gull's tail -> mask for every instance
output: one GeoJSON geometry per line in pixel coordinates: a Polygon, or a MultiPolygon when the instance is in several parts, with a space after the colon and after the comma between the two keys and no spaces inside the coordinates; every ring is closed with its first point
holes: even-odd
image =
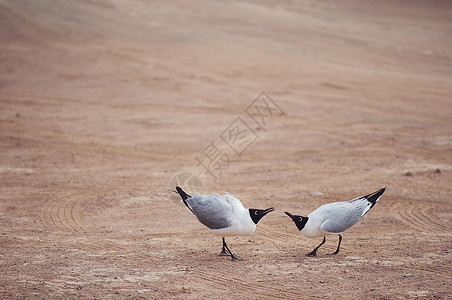
{"type": "Polygon", "coordinates": [[[182,200],[189,210],[194,214],[193,210],[191,208],[186,201],[190,196],[183,191],[178,185],[176,188],[178,194],[181,196],[182,200]]]}
{"type": "Polygon", "coordinates": [[[373,193],[369,194],[365,196],[360,197],[357,199],[366,199],[371,205],[367,207],[366,208],[362,214],[363,217],[373,206],[374,206],[385,191],[386,188],[383,188],[373,193]]]}

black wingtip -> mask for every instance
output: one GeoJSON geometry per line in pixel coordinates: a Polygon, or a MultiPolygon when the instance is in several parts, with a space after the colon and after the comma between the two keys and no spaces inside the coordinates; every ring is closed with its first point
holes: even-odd
{"type": "Polygon", "coordinates": [[[182,188],[181,188],[178,186],[176,186],[176,190],[179,195],[181,196],[182,200],[185,200],[190,197],[190,196],[183,191],[182,188]]]}
{"type": "Polygon", "coordinates": [[[192,209],[188,204],[186,201],[190,196],[186,193],[178,186],[176,186],[176,190],[179,195],[181,196],[182,200],[189,210],[194,214],[193,210],[192,209]]]}
{"type": "Polygon", "coordinates": [[[386,189],[386,187],[383,188],[375,192],[368,195],[364,196],[368,201],[372,203],[372,206],[375,205],[378,200],[385,191],[386,189]]]}

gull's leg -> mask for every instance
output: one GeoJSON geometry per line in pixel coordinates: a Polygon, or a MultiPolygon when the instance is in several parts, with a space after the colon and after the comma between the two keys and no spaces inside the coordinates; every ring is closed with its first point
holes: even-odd
{"type": "Polygon", "coordinates": [[[341,243],[342,239],[342,237],[339,233],[339,241],[337,249],[334,253],[328,254],[331,255],[335,255],[339,253],[341,243]]]}
{"type": "MultiPolygon", "coordinates": [[[[241,261],[242,259],[237,257],[231,252],[226,243],[227,242],[224,242],[224,246],[225,248],[229,253],[231,257],[232,261],[241,261]]],[[[224,238],[223,239],[224,241],[224,238]]]]}
{"type": "Polygon", "coordinates": [[[317,246],[314,250],[309,253],[305,254],[308,256],[316,256],[316,253],[319,248],[326,242],[326,238],[324,235],[324,238],[321,244],[317,246]]]}
{"type": "Polygon", "coordinates": [[[226,244],[224,236],[222,239],[223,243],[222,250],[220,254],[218,255],[223,256],[228,256],[231,254],[228,254],[226,250],[227,247],[226,244]]]}

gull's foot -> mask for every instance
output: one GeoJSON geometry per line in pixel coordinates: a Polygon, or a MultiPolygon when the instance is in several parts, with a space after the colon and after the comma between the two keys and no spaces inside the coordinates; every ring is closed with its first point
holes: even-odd
{"type": "Polygon", "coordinates": [[[339,251],[335,251],[337,252],[326,254],[329,255],[336,255],[340,252],[339,251]]]}
{"type": "Polygon", "coordinates": [[[223,248],[220,254],[218,255],[221,256],[230,256],[229,253],[228,254],[224,248],[223,248]]]}
{"type": "Polygon", "coordinates": [[[231,254],[231,257],[232,261],[241,261],[244,259],[235,256],[231,254]]]}
{"type": "Polygon", "coordinates": [[[311,257],[315,257],[316,255],[316,251],[313,251],[308,253],[307,252],[306,256],[311,257]]]}

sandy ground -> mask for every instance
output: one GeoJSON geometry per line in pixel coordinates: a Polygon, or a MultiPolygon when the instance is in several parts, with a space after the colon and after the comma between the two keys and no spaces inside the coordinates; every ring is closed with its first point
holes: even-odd
{"type": "Polygon", "coordinates": [[[452,298],[452,5],[450,1],[299,1],[128,1],[105,0],[59,1],[0,1],[0,298],[190,298],[379,298],[452,298]],[[211,235],[183,205],[176,203],[168,190],[172,178],[187,186],[197,187],[206,193],[228,191],[253,208],[276,207],[276,211],[263,218],[253,236],[228,238],[229,247],[244,260],[237,263],[219,255],[221,238],[211,235]],[[322,240],[302,237],[284,211],[305,215],[321,204],[358,197],[386,186],[387,190],[376,206],[356,226],[345,232],[340,255],[327,256],[337,245],[337,236],[330,236],[316,259],[304,256],[322,240]],[[195,175],[190,179],[174,176],[186,172],[195,175]]]}

